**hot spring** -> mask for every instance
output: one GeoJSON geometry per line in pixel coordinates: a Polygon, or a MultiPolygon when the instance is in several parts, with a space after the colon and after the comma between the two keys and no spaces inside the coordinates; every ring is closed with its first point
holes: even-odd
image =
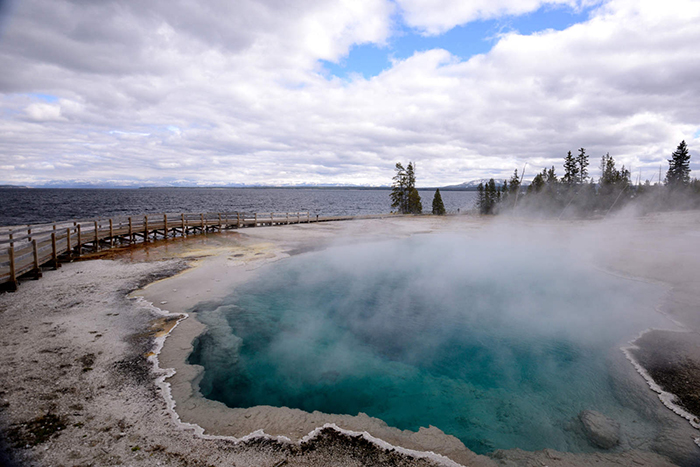
{"type": "Polygon", "coordinates": [[[199,387],[204,396],[238,408],[266,405],[337,414],[366,413],[400,429],[414,430],[432,425],[460,439],[470,449],[479,453],[516,447],[527,450],[549,448],[575,453],[594,450],[574,427],[580,410],[596,410],[619,422],[625,432],[641,441],[654,436],[653,422],[645,419],[612,385],[609,356],[620,353],[619,347],[647,328],[671,326],[654,308],[664,292],[660,287],[607,274],[587,262],[575,247],[559,248],[545,242],[521,244],[434,234],[381,242],[333,248],[283,259],[218,303],[202,303],[196,309],[198,319],[209,327],[196,341],[188,362],[205,367],[199,387]]]}

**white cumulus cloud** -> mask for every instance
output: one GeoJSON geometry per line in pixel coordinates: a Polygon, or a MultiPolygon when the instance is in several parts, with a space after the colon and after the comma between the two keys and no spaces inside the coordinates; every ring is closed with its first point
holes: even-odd
{"type": "Polygon", "coordinates": [[[60,105],[56,105],[45,103],[32,103],[26,107],[25,111],[29,119],[40,122],[43,121],[56,121],[61,120],[61,109],[60,105]]]}
{"type": "Polygon", "coordinates": [[[374,77],[343,80],[324,73],[320,60],[340,61],[354,45],[372,43],[382,46],[388,41],[402,15],[411,26],[431,34],[475,19],[534,10],[545,2],[447,2],[423,4],[416,0],[401,0],[398,8],[389,0],[284,2],[275,0],[145,2],[54,0],[27,0],[17,3],[0,42],[0,166],[15,166],[2,174],[2,182],[28,184],[51,180],[187,180],[193,183],[334,183],[389,184],[396,161],[416,160],[420,185],[450,184],[483,177],[506,177],[526,162],[535,170],[560,163],[566,152],[585,145],[593,161],[606,152],[649,179],[683,138],[689,143],[694,162],[700,155],[700,63],[700,2],[688,0],[610,0],[592,11],[588,20],[562,31],[549,30],[529,35],[511,33],[501,37],[490,52],[462,60],[441,49],[420,51],[374,77]],[[37,102],[33,94],[56,96],[56,102],[37,102]]]}
{"type": "Polygon", "coordinates": [[[598,3],[594,0],[450,0],[397,0],[407,24],[430,35],[440,34],[458,26],[477,20],[499,18],[505,16],[515,16],[533,12],[543,7],[567,7],[577,9],[598,3]]]}

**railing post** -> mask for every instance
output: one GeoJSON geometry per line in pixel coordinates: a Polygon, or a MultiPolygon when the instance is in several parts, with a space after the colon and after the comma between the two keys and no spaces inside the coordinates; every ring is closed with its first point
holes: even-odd
{"type": "Polygon", "coordinates": [[[9,233],[10,247],[14,247],[13,237],[13,233],[11,232],[9,233]]]}
{"type": "Polygon", "coordinates": [[[112,248],[114,244],[113,224],[113,221],[110,217],[109,222],[109,228],[110,244],[110,248],[112,248]]]}
{"type": "Polygon", "coordinates": [[[52,232],[51,236],[52,248],[52,261],[54,265],[54,269],[58,269],[60,266],[58,262],[58,258],[56,240],[56,233],[52,232]]]}
{"type": "Polygon", "coordinates": [[[39,264],[38,247],[36,239],[33,239],[32,242],[33,253],[34,267],[34,273],[35,279],[38,279],[42,277],[42,273],[39,264]]]}
{"type": "Polygon", "coordinates": [[[221,215],[222,214],[218,213],[218,223],[219,221],[218,227],[220,233],[222,229],[221,215]]]}
{"type": "Polygon", "coordinates": [[[319,216],[317,213],[316,217],[316,221],[318,224],[319,220],[319,216]]]}
{"type": "Polygon", "coordinates": [[[229,229],[229,221],[228,216],[229,212],[225,213],[224,228],[229,229]]]}
{"type": "Polygon", "coordinates": [[[144,242],[148,242],[149,241],[148,236],[148,217],[146,214],[144,217],[144,242]]]}
{"type": "Polygon", "coordinates": [[[274,224],[274,214],[272,211],[270,214],[271,221],[270,226],[273,226],[274,224]]]}
{"type": "Polygon", "coordinates": [[[297,222],[299,225],[300,221],[300,212],[297,212],[297,222]]]}
{"type": "Polygon", "coordinates": [[[287,211],[286,216],[286,224],[289,225],[289,214],[287,211]]]}
{"type": "Polygon", "coordinates": [[[164,238],[167,239],[168,237],[168,224],[167,215],[168,214],[164,213],[164,238]]]}
{"type": "Polygon", "coordinates": [[[254,218],[254,222],[253,227],[257,227],[257,213],[255,213],[254,218]]]}
{"type": "Polygon", "coordinates": [[[17,285],[16,272],[15,263],[14,246],[11,245],[8,249],[8,254],[10,262],[10,284],[12,289],[15,290],[17,289],[17,285]]]}
{"type": "Polygon", "coordinates": [[[130,217],[128,218],[129,234],[129,239],[130,243],[133,243],[134,241],[134,236],[133,229],[132,218],[130,217]]]}
{"type": "Polygon", "coordinates": [[[77,223],[77,242],[78,240],[77,249],[77,256],[80,257],[82,253],[82,239],[81,228],[81,224],[77,223]]]}
{"type": "Polygon", "coordinates": [[[32,242],[31,231],[31,227],[32,226],[28,225],[28,241],[31,242],[32,242]]]}
{"type": "Polygon", "coordinates": [[[204,217],[203,213],[200,213],[201,230],[203,234],[205,231],[205,224],[204,217]]]}
{"type": "Polygon", "coordinates": [[[99,228],[98,221],[94,220],[94,251],[97,252],[99,251],[99,228]]]}
{"type": "Polygon", "coordinates": [[[186,223],[184,213],[181,213],[181,221],[182,237],[185,237],[186,235],[186,223]]]}
{"type": "Polygon", "coordinates": [[[310,223],[310,213],[311,212],[307,211],[307,223],[310,223]]]}
{"type": "Polygon", "coordinates": [[[71,236],[70,227],[69,226],[66,230],[66,234],[67,254],[69,258],[72,258],[71,238],[71,236]]]}
{"type": "Polygon", "coordinates": [[[240,218],[240,212],[238,212],[236,213],[237,217],[237,229],[240,229],[241,225],[240,218]]]}

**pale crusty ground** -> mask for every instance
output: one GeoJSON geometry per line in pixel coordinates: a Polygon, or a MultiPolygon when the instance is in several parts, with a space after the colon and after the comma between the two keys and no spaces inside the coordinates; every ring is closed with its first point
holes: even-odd
{"type": "Polygon", "coordinates": [[[182,267],[182,261],[174,261],[134,264],[116,261],[96,261],[68,264],[57,271],[49,271],[41,281],[24,283],[17,293],[2,295],[0,311],[0,371],[2,411],[0,415],[0,429],[10,450],[7,465],[30,466],[103,466],[112,465],[215,466],[275,466],[287,459],[286,465],[339,465],[356,466],[387,463],[391,465],[432,465],[376,449],[348,449],[342,438],[325,435],[302,449],[297,446],[259,440],[248,443],[201,439],[191,431],[181,429],[174,421],[154,383],[154,376],[144,356],[151,350],[152,323],[157,317],[141,304],[126,298],[126,294],[157,274],[171,273],[182,267]],[[47,414],[58,415],[65,426],[45,442],[32,446],[33,439],[26,427],[47,414]]]}
{"type": "MultiPolygon", "coordinates": [[[[47,271],[43,280],[24,282],[17,293],[0,295],[0,432],[16,465],[66,466],[99,465],[299,465],[430,465],[430,461],[388,451],[359,438],[350,438],[328,429],[306,444],[258,440],[238,443],[229,440],[200,438],[191,430],[183,429],[173,418],[146,359],[157,331],[169,325],[143,302],[126,298],[126,294],[162,275],[171,275],[185,267],[184,257],[207,257],[197,260],[202,266],[146,288],[146,293],[156,306],[179,314],[189,303],[224,295],[233,284],[254,274],[256,269],[291,254],[345,242],[363,241],[435,231],[481,232],[484,228],[502,232],[504,220],[442,219],[427,217],[316,224],[242,230],[240,234],[200,237],[162,247],[130,251],[135,262],[105,260],[67,264],[57,271],[47,271]],[[47,414],[59,416],[66,426],[44,442],[27,447],[27,427],[37,431],[32,421],[47,414]],[[150,328],[155,321],[159,329],[150,328]]],[[[597,243],[602,228],[610,242],[606,247],[589,251],[603,266],[624,273],[677,285],[680,278],[663,274],[661,267],[684,278],[698,270],[658,242],[668,238],[667,223],[676,223],[684,228],[678,236],[700,231],[700,217],[693,212],[631,222],[620,219],[604,223],[554,223],[548,227],[560,236],[597,243]],[[624,235],[625,230],[636,239],[631,243],[624,235]]],[[[533,454],[517,450],[495,452],[491,459],[474,455],[448,437],[431,430],[416,435],[387,428],[385,440],[416,449],[430,445],[441,446],[443,453],[465,465],[670,465],[668,460],[643,448],[635,452],[576,455],[545,450],[533,454]]],[[[160,361],[161,368],[178,367],[178,374],[170,380],[180,416],[186,420],[204,412],[190,382],[192,378],[181,357],[201,329],[194,318],[185,319],[167,340],[160,361]],[[198,410],[187,409],[187,397],[193,402],[198,410]]],[[[619,363],[628,373],[619,383],[633,386],[634,397],[655,397],[632,368],[619,363]]],[[[688,447],[662,441],[654,449],[682,461],[689,454],[674,455],[688,447]]],[[[246,424],[229,409],[216,406],[210,421],[237,420],[246,432],[246,424]]],[[[688,423],[671,413],[668,438],[675,441],[688,423]]],[[[530,235],[542,235],[541,227],[517,220],[507,225],[530,235]]],[[[692,298],[684,301],[686,307],[665,310],[692,321],[692,307],[700,302],[692,298]]],[[[670,412],[659,404],[658,416],[667,420],[670,412]]],[[[692,297],[698,290],[684,281],[686,292],[692,297]]]]}

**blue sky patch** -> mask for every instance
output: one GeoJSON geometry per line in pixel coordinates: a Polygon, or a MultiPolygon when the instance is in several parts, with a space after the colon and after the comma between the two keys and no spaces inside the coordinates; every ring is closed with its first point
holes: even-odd
{"type": "Polygon", "coordinates": [[[33,98],[41,100],[46,102],[53,103],[58,101],[60,99],[56,96],[47,94],[39,93],[29,93],[27,95],[33,98]]]}
{"type": "Polygon", "coordinates": [[[354,46],[350,51],[348,56],[341,59],[340,63],[335,63],[323,60],[321,62],[325,69],[329,71],[331,75],[346,79],[353,74],[359,74],[368,79],[379,74],[384,70],[390,68],[391,64],[389,57],[390,52],[388,48],[380,48],[373,44],[365,44],[367,45],[354,46]]]}
{"type": "Polygon", "coordinates": [[[342,58],[339,63],[320,61],[330,75],[346,79],[358,74],[368,79],[391,67],[391,59],[405,59],[417,52],[443,48],[464,61],[475,55],[486,53],[495,45],[501,34],[515,31],[525,35],[549,29],[562,30],[588,19],[591,8],[575,11],[568,7],[542,7],[537,11],[519,16],[511,16],[492,20],[476,21],[454,28],[438,36],[422,36],[418,31],[402,25],[385,47],[369,44],[354,46],[347,57],[342,58]]]}

